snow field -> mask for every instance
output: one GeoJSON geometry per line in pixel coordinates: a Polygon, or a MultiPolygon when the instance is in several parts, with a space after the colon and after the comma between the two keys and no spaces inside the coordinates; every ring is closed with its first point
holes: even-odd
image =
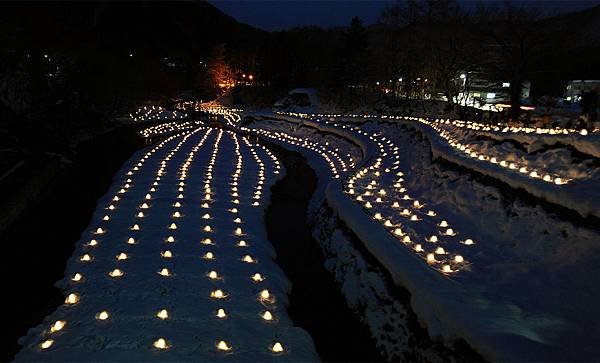
{"type": "Polygon", "coordinates": [[[67,265],[65,277],[58,285],[66,292],[66,302],[22,339],[23,348],[16,357],[17,361],[43,360],[48,361],[87,360],[168,360],[293,361],[318,360],[310,337],[303,330],[293,327],[285,311],[290,284],[274,261],[274,250],[266,238],[262,218],[266,189],[281,175],[279,163],[269,150],[252,144],[235,133],[212,128],[201,127],[171,136],[149,150],[135,155],[119,173],[109,191],[101,200],[90,225],[84,233],[67,265]]]}

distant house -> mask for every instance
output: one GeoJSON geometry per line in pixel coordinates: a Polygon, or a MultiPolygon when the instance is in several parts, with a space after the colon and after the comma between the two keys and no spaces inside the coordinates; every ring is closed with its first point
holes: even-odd
{"type": "MultiPolygon", "coordinates": [[[[455,80],[458,89],[462,89],[455,98],[455,102],[464,105],[471,106],[485,110],[499,111],[499,109],[506,108],[510,101],[510,82],[506,81],[493,82],[476,74],[462,74],[459,78],[455,80]]],[[[524,81],[522,85],[521,96],[521,103],[529,104],[531,83],[530,81],[524,81]]]]}
{"type": "Polygon", "coordinates": [[[583,93],[586,92],[596,91],[600,94],[600,80],[572,80],[567,83],[564,94],[564,100],[570,102],[579,102],[583,93]]]}

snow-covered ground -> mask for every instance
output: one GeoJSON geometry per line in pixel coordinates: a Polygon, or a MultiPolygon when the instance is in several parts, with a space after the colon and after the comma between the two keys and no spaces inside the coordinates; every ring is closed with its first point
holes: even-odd
{"type": "Polygon", "coordinates": [[[263,226],[263,209],[269,198],[269,188],[284,172],[271,151],[234,132],[200,126],[192,131],[179,132],[156,145],[137,153],[123,166],[106,195],[100,200],[92,221],[83,233],[67,266],[64,279],[57,283],[65,292],[65,303],[19,341],[24,346],[16,357],[17,361],[129,360],[134,361],[318,361],[311,337],[306,332],[293,326],[286,313],[287,295],[291,286],[281,270],[273,261],[275,254],[263,226]]]}
{"type": "MultiPolygon", "coordinates": [[[[250,125],[249,129],[306,154],[309,161],[318,165],[328,164],[327,155],[352,155],[356,168],[336,177],[332,166],[329,178],[322,178],[321,183],[327,185],[327,203],[360,239],[392,276],[395,283],[407,288],[411,294],[412,307],[432,338],[444,338],[448,343],[462,337],[479,353],[490,360],[592,360],[598,357],[600,344],[599,291],[595,287],[595,278],[600,272],[597,262],[600,253],[598,228],[564,220],[539,206],[505,194],[496,187],[477,182],[468,174],[447,169],[432,160],[432,154],[506,182],[516,175],[531,193],[544,188],[560,197],[549,201],[577,210],[573,202],[585,183],[595,186],[587,197],[598,198],[597,171],[585,161],[578,162],[572,157],[558,157],[560,145],[533,155],[503,144],[495,148],[459,127],[452,128],[452,137],[474,150],[476,157],[457,148],[441,135],[451,134],[443,122],[421,122],[417,120],[361,119],[358,127],[337,118],[307,117],[293,119],[290,115],[262,115],[261,119],[250,125]],[[327,127],[355,133],[342,141],[339,132],[327,132],[327,127]],[[527,173],[510,166],[510,162],[526,163],[527,173]],[[474,168],[473,163],[498,168],[495,172],[474,168]],[[506,167],[492,162],[491,157],[507,161],[506,167]],[[538,170],[539,178],[528,174],[533,170],[538,170]],[[543,180],[547,173],[551,180],[543,180]],[[312,127],[319,122],[323,127],[312,127]]],[[[593,142],[595,136],[572,133],[570,145],[593,142]]],[[[526,134],[531,144],[536,135],[515,131],[507,136],[526,134]]],[[[538,138],[559,137],[542,131],[538,138]]]]}

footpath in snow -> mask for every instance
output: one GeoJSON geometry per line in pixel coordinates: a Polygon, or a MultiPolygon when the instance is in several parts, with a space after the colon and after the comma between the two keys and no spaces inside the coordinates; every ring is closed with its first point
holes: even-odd
{"type": "Polygon", "coordinates": [[[276,158],[268,149],[252,143],[237,133],[216,128],[198,127],[174,135],[155,145],[134,155],[117,175],[108,193],[100,200],[92,221],[83,233],[67,266],[64,279],[57,284],[65,293],[65,303],[19,341],[23,346],[15,361],[218,361],[318,361],[311,338],[306,332],[293,326],[286,312],[287,296],[291,286],[281,270],[273,261],[275,251],[267,239],[263,224],[263,211],[270,187],[283,173],[276,158]]]}

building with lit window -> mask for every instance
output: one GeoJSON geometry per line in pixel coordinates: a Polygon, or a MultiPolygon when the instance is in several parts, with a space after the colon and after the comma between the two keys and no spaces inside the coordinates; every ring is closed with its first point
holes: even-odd
{"type": "MultiPolygon", "coordinates": [[[[463,73],[455,81],[458,90],[460,90],[455,97],[454,101],[459,104],[478,108],[486,110],[498,111],[510,104],[510,82],[504,81],[491,81],[476,74],[470,74],[463,73]]],[[[529,103],[531,83],[530,81],[524,81],[522,85],[521,94],[521,102],[525,104],[529,103]]]]}
{"type": "Polygon", "coordinates": [[[579,102],[583,93],[594,91],[600,92],[600,80],[572,80],[567,83],[564,94],[564,100],[570,102],[579,102]]]}

